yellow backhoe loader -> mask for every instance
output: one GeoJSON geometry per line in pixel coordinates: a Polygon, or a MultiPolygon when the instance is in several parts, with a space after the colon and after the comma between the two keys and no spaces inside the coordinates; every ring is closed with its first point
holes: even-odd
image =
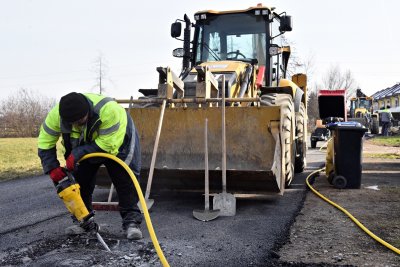
{"type": "Polygon", "coordinates": [[[292,30],[292,19],[285,13],[276,13],[274,8],[259,5],[242,10],[218,11],[208,10],[195,13],[193,23],[186,14],[182,20],[177,20],[171,26],[171,36],[183,42],[183,48],[178,48],[173,51],[173,56],[182,58],[182,70],[179,75],[174,73],[170,67],[158,67],[159,79],[158,89],[139,89],[143,96],[136,99],[119,99],[119,103],[129,104],[129,110],[139,131],[142,151],[142,182],[146,183],[147,173],[154,167],[154,187],[180,189],[204,189],[204,122],[208,118],[208,151],[211,190],[221,190],[222,148],[222,105],[225,105],[226,133],[226,165],[228,190],[235,192],[270,192],[283,193],[285,188],[290,185],[295,172],[302,172],[305,166],[307,125],[306,87],[307,83],[305,74],[292,75],[291,80],[286,79],[290,47],[281,45],[281,35],[292,30]],[[183,36],[181,40],[182,25],[184,26],[183,36]],[[222,94],[225,90],[224,103],[222,94]]]}
{"type": "Polygon", "coordinates": [[[361,90],[362,89],[357,89],[356,96],[350,99],[350,110],[348,118],[348,121],[355,121],[360,123],[368,129],[373,134],[379,134],[379,114],[373,110],[373,98],[365,95],[361,90]]]}

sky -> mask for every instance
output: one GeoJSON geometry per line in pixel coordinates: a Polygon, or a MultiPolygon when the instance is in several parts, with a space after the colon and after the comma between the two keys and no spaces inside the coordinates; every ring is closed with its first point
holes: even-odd
{"type": "MultiPolygon", "coordinates": [[[[181,42],[170,37],[170,25],[177,19],[182,19],[185,12],[193,22],[193,15],[196,11],[212,9],[217,10],[244,9],[258,4],[261,0],[200,0],[139,1],[129,0],[0,0],[0,100],[16,93],[19,89],[24,88],[58,100],[62,96],[72,91],[81,92],[98,92],[97,84],[96,61],[101,56],[105,63],[105,94],[120,99],[127,99],[131,96],[137,97],[139,88],[157,88],[158,78],[156,68],[160,66],[171,66],[176,73],[180,72],[181,59],[172,57],[172,49],[183,46],[181,42]]],[[[279,1],[263,1],[263,5],[275,7],[278,13],[285,12],[293,18],[293,31],[285,35],[291,41],[297,57],[307,61],[312,58],[313,71],[310,79],[311,84],[321,84],[324,75],[331,66],[338,66],[343,71],[350,70],[360,88],[369,96],[400,81],[400,20],[397,13],[400,8],[400,1],[396,0],[365,1],[359,0],[338,0],[332,1],[310,0],[283,0],[279,1]]]]}

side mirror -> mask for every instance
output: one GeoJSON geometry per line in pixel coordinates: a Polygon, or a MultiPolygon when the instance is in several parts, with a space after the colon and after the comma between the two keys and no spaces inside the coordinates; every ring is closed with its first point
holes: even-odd
{"type": "Polygon", "coordinates": [[[271,47],[269,49],[269,53],[271,56],[275,56],[281,53],[282,52],[280,47],[276,44],[271,44],[271,47]]]}
{"type": "Polygon", "coordinates": [[[173,50],[172,54],[174,57],[181,58],[184,56],[184,49],[182,48],[177,48],[173,50]]]}
{"type": "Polygon", "coordinates": [[[171,28],[171,37],[175,38],[180,37],[181,33],[182,27],[180,22],[174,22],[176,23],[172,23],[171,28]]]}
{"type": "Polygon", "coordinates": [[[292,31],[292,21],[291,16],[283,16],[280,18],[280,22],[279,31],[281,32],[292,31]]]}

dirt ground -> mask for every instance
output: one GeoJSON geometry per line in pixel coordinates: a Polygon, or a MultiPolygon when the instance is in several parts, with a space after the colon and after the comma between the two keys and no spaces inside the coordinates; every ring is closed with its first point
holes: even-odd
{"type": "MultiPolygon", "coordinates": [[[[318,266],[400,266],[400,256],[382,245],[370,237],[343,213],[314,194],[308,193],[303,208],[290,230],[290,236],[279,252],[279,261],[285,265],[318,266]]],[[[362,184],[360,189],[346,189],[342,190],[334,189],[328,182],[325,175],[316,177],[313,186],[321,193],[347,210],[374,234],[397,248],[400,248],[400,159],[381,159],[367,157],[368,153],[400,153],[400,147],[388,147],[372,145],[367,139],[364,145],[362,184]]]]}

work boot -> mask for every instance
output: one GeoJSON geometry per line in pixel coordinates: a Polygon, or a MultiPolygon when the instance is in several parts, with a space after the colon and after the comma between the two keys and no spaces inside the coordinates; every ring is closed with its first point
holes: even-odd
{"type": "MultiPolygon", "coordinates": [[[[73,224],[75,225],[70,226],[65,229],[65,234],[70,236],[79,235],[86,233],[88,232],[78,224],[73,224]]],[[[100,228],[101,227],[96,224],[97,228],[95,232],[101,232],[100,228]]]]}
{"type": "Polygon", "coordinates": [[[133,240],[137,240],[142,239],[142,233],[140,229],[138,224],[130,224],[126,229],[127,239],[133,240]]]}

